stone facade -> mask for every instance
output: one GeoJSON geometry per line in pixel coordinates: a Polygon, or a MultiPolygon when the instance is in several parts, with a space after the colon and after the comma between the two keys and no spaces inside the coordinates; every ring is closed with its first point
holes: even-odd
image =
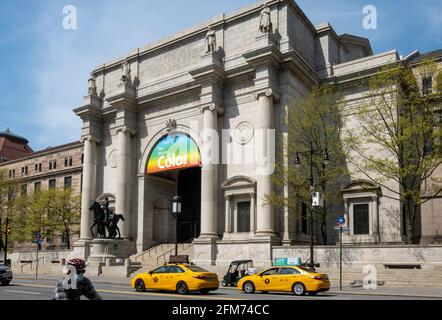
{"type": "MultiPolygon", "coordinates": [[[[0,164],[0,170],[5,170],[6,174],[18,184],[20,193],[30,195],[38,188],[41,190],[46,190],[50,187],[61,189],[65,187],[71,187],[74,195],[80,194],[82,190],[83,150],[83,145],[78,141],[67,144],[41,150],[15,160],[7,161],[0,164]]],[[[44,243],[43,247],[57,245],[63,245],[60,243],[44,243]]],[[[74,237],[71,241],[76,241],[79,237],[74,237]]],[[[16,250],[20,247],[17,243],[16,250]]],[[[23,248],[27,247],[24,244],[23,248]]]]}
{"type": "MultiPolygon", "coordinates": [[[[342,85],[347,101],[356,104],[363,94],[350,85],[357,77],[375,72],[379,67],[400,60],[396,50],[374,55],[367,39],[345,34],[338,36],[328,23],[314,27],[294,1],[274,0],[259,2],[232,14],[222,15],[200,25],[142,48],[137,48],[124,57],[104,64],[92,70],[89,94],[84,99],[84,104],[73,111],[83,120],[82,137],[84,151],[81,236],[75,247],[75,255],[88,257],[97,245],[92,239],[89,230],[91,222],[90,204],[107,196],[116,212],[124,214],[126,219],[121,225],[125,256],[145,250],[159,242],[156,236],[160,229],[165,241],[174,242],[174,220],[170,215],[170,201],[179,189],[180,173],[174,172],[161,175],[146,174],[147,163],[158,142],[171,131],[185,134],[198,144],[202,160],[201,179],[199,231],[194,240],[194,260],[201,264],[225,264],[237,258],[253,257],[257,265],[269,264],[272,259],[272,246],[308,240],[300,231],[300,221],[287,209],[275,208],[264,201],[264,196],[272,191],[271,172],[271,155],[283,153],[282,161],[289,161],[282,145],[265,144],[273,138],[262,133],[272,132],[276,138],[288,139],[285,115],[295,99],[305,97],[313,85],[327,81],[335,81],[342,85]],[[268,32],[259,25],[264,2],[269,6],[271,26],[268,32]],[[218,154],[218,162],[205,161],[206,151],[218,154]],[[245,212],[246,220],[238,218],[245,212]]],[[[374,194],[359,194],[348,184],[348,200],[346,208],[351,211],[352,202],[369,198],[372,220],[369,235],[357,239],[350,233],[346,235],[348,241],[398,243],[402,241],[399,203],[374,194]]],[[[333,229],[335,217],[330,217],[330,225],[333,229]]],[[[351,179],[361,179],[356,174],[351,179]]],[[[388,196],[387,189],[381,193],[388,196]]]]}

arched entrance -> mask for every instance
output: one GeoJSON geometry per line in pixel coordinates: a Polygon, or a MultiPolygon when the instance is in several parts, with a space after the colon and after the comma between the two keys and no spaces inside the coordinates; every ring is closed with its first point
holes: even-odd
{"type": "Polygon", "coordinates": [[[160,138],[152,149],[147,160],[146,171],[147,175],[151,178],[155,178],[156,189],[168,190],[167,199],[160,203],[155,200],[153,211],[153,231],[152,233],[154,242],[171,242],[175,240],[175,220],[172,216],[170,210],[170,201],[174,195],[179,195],[182,199],[182,213],[178,220],[178,242],[185,242],[190,240],[199,236],[200,228],[201,166],[199,149],[196,143],[188,134],[180,132],[175,132],[167,134],[160,138]],[[160,185],[164,182],[164,188],[160,185]],[[173,184],[172,188],[169,187],[173,184]]]}

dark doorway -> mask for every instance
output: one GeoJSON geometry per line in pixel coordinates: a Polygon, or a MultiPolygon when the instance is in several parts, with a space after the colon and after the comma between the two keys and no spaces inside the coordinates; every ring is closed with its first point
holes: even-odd
{"type": "Polygon", "coordinates": [[[178,242],[185,242],[198,237],[200,232],[200,206],[201,184],[201,168],[197,167],[188,169],[180,170],[178,174],[178,194],[182,199],[182,213],[178,223],[178,242]]]}

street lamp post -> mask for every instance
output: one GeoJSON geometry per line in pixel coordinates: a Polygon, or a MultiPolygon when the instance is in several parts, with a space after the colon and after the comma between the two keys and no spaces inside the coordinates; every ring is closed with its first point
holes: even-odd
{"type": "Polygon", "coordinates": [[[175,255],[178,255],[178,221],[180,214],[181,216],[182,204],[182,198],[177,195],[173,197],[172,202],[172,213],[174,217],[176,220],[176,228],[175,247],[175,255]]]}
{"type": "Polygon", "coordinates": [[[323,149],[314,149],[312,141],[310,141],[310,149],[306,151],[296,152],[296,157],[294,162],[295,166],[299,166],[301,163],[299,156],[301,155],[308,156],[310,171],[309,182],[310,180],[310,195],[309,199],[310,205],[309,203],[310,215],[310,260],[309,265],[310,269],[315,270],[314,257],[314,247],[313,224],[313,194],[315,186],[314,182],[313,169],[313,158],[315,154],[323,153],[323,163],[328,165],[329,159],[328,152],[327,148],[323,149]]]}

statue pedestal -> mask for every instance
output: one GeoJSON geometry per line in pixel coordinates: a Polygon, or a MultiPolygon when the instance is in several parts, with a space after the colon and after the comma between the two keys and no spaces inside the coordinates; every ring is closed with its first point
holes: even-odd
{"type": "Polygon", "coordinates": [[[123,261],[131,255],[136,252],[136,247],[134,242],[128,240],[110,239],[95,239],[91,241],[91,253],[87,259],[88,263],[87,270],[89,274],[98,275],[102,274],[102,267],[106,265],[106,260],[110,264],[115,264],[117,259],[121,259],[123,261]]]}
{"type": "Polygon", "coordinates": [[[270,33],[259,34],[261,35],[256,36],[255,40],[256,42],[256,47],[265,47],[271,45],[275,45],[275,39],[272,33],[268,32],[270,33]]]}

